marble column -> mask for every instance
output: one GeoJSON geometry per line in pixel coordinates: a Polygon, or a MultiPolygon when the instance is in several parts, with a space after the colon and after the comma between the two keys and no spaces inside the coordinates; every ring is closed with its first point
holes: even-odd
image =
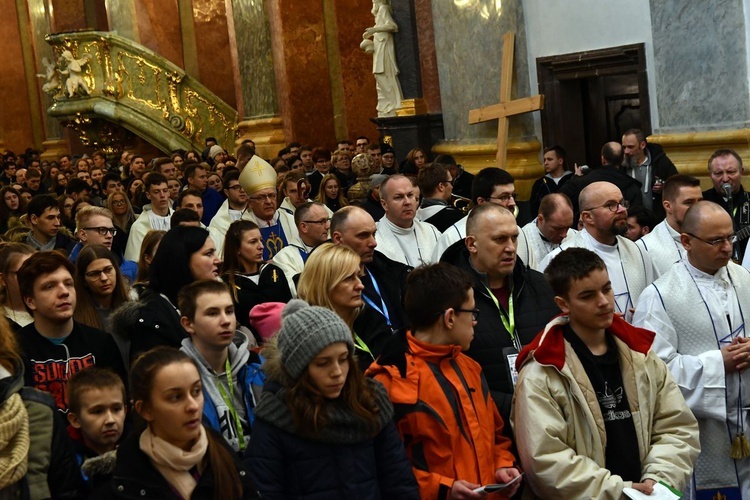
{"type": "Polygon", "coordinates": [[[748,44],[744,2],[740,0],[708,0],[696,3],[676,0],[651,0],[650,4],[653,35],[654,69],[649,77],[656,78],[656,100],[658,112],[657,133],[744,128],[750,127],[750,108],[748,82],[748,44]]]}
{"type": "Polygon", "coordinates": [[[323,10],[322,2],[308,2],[305,8],[300,8],[299,0],[268,0],[266,4],[269,16],[274,69],[280,115],[282,120],[285,140],[335,148],[335,137],[331,85],[329,73],[323,10]]]}
{"type": "Polygon", "coordinates": [[[5,13],[0,20],[0,45],[3,49],[5,71],[0,72],[0,142],[3,148],[7,148],[17,153],[22,152],[25,148],[36,144],[31,117],[32,113],[30,108],[26,75],[24,67],[24,56],[21,38],[20,26],[27,26],[19,23],[17,5],[25,9],[25,2],[14,0],[0,0],[0,12],[5,13]]]}
{"type": "Polygon", "coordinates": [[[271,159],[285,144],[282,123],[279,113],[269,19],[264,0],[249,2],[242,0],[228,0],[232,10],[230,36],[234,38],[236,65],[235,86],[238,91],[238,112],[241,118],[238,127],[238,143],[245,139],[252,139],[256,145],[256,152],[263,157],[271,159]]]}
{"type": "MultiPolygon", "coordinates": [[[[529,66],[523,6],[523,1],[469,0],[460,2],[432,1],[432,10],[446,142],[433,148],[434,153],[453,154],[459,162],[473,171],[485,166],[496,166],[495,156],[498,126],[496,121],[472,125],[468,125],[468,113],[472,109],[497,103],[499,99],[502,55],[504,49],[501,37],[508,31],[515,33],[514,68],[511,98],[532,96],[529,83],[529,66]]],[[[500,166],[509,169],[516,179],[517,190],[523,195],[542,171],[537,156],[540,146],[534,134],[534,127],[531,114],[510,117],[508,155],[506,164],[500,166]]]]}
{"type": "Polygon", "coordinates": [[[197,56],[201,83],[232,107],[236,108],[237,104],[234,82],[232,57],[229,36],[226,5],[223,1],[211,0],[192,0],[193,8],[193,17],[197,47],[197,56]]]}

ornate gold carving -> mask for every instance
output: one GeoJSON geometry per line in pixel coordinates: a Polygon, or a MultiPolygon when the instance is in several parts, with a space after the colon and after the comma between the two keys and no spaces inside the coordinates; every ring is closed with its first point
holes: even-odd
{"type": "Polygon", "coordinates": [[[56,68],[64,51],[68,51],[74,57],[87,57],[89,62],[80,74],[89,91],[88,95],[80,91],[74,100],[58,91],[49,110],[50,115],[60,119],[82,135],[89,143],[107,143],[107,133],[93,138],[90,123],[86,123],[87,119],[94,120],[99,109],[107,109],[106,119],[115,119],[165,150],[179,144],[196,149],[202,149],[205,136],[215,136],[225,148],[233,144],[236,128],[237,113],[182,70],[164,58],[137,44],[116,34],[91,31],[81,31],[44,37],[52,47],[56,68]],[[108,101],[121,108],[118,112],[111,104],[98,109],[92,99],[108,101]]]}
{"type": "Polygon", "coordinates": [[[401,107],[396,110],[396,116],[412,116],[427,113],[427,109],[426,102],[421,98],[415,98],[413,99],[405,99],[401,101],[401,107]]]}

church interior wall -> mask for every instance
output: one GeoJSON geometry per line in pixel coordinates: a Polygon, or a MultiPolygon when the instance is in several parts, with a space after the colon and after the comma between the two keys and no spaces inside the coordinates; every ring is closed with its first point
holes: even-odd
{"type": "MultiPolygon", "coordinates": [[[[655,128],[659,125],[658,100],[655,75],[654,48],[649,0],[631,0],[626,3],[616,0],[573,0],[559,1],[537,0],[522,0],[525,17],[529,67],[529,82],[533,93],[538,92],[538,77],[536,67],[536,58],[639,43],[644,43],[646,51],[646,62],[649,80],[649,94],[651,102],[651,116],[652,124],[655,128]]],[[[541,124],[539,114],[534,114],[534,127],[536,136],[542,138],[541,124]]]]}

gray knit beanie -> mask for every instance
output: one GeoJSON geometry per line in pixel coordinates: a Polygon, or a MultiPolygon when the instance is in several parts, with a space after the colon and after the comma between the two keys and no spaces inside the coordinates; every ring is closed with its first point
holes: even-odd
{"type": "Polygon", "coordinates": [[[296,380],[303,372],[320,351],[337,342],[345,342],[349,347],[350,351],[354,349],[353,336],[345,322],[334,312],[323,307],[311,306],[303,300],[296,299],[290,301],[282,311],[282,325],[277,338],[277,343],[282,363],[290,376],[296,380]]]}

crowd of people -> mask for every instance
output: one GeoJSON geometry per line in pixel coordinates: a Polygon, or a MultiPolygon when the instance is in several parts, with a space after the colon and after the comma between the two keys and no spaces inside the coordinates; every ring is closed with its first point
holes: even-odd
{"type": "Polygon", "coordinates": [[[707,162],[713,187],[702,193],[698,179],[678,172],[658,146],[648,144],[640,130],[629,130],[621,141],[604,144],[600,166],[570,169],[562,146],[544,148],[545,175],[534,184],[529,202],[534,218],[520,221],[514,177],[506,170],[491,166],[471,175],[446,154],[432,159],[417,147],[399,161],[393,148],[361,137],[339,142],[335,151],[291,143],[268,162],[257,155],[253,141],[243,141],[232,155],[209,138],[204,151],[181,151],[151,159],[126,151],[114,158],[102,152],[42,162],[36,152],[4,153],[0,189],[0,301],[0,403],[0,492],[19,498],[511,498],[619,498],[634,491],[647,495],[683,491],[689,499],[708,496],[750,497],[750,447],[745,436],[750,409],[746,370],[750,361],[743,311],[750,310],[750,272],[742,266],[750,201],[741,184],[742,160],[733,150],[718,150],[707,162]],[[351,166],[364,159],[376,167],[364,198],[349,195],[358,179],[351,166]]]}

